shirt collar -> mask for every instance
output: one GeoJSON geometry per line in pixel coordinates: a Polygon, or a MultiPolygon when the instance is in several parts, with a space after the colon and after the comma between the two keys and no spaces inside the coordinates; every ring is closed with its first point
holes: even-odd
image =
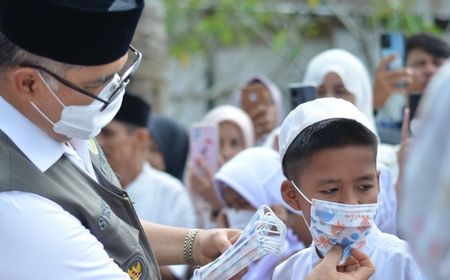
{"type": "Polygon", "coordinates": [[[0,130],[4,132],[25,155],[41,172],[45,172],[49,168],[64,154],[64,149],[63,144],[54,140],[41,129],[19,112],[14,107],[1,97],[0,98],[0,115],[5,117],[0,118],[0,130]]]}

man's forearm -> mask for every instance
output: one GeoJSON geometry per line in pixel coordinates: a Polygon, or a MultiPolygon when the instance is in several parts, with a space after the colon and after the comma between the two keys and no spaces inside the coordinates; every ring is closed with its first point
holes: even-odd
{"type": "Polygon", "coordinates": [[[144,229],[145,233],[147,237],[150,242],[151,246],[159,265],[186,264],[183,253],[183,249],[184,241],[185,237],[189,230],[190,229],[165,226],[148,222],[141,220],[141,223],[144,229]]]}

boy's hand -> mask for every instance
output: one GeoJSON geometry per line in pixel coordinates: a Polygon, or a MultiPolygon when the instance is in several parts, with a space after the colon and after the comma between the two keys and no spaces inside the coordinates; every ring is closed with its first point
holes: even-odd
{"type": "Polygon", "coordinates": [[[355,249],[352,250],[351,254],[354,261],[349,263],[339,270],[343,270],[338,272],[337,265],[342,254],[342,248],[339,246],[335,246],[313,270],[306,279],[309,280],[323,280],[327,279],[342,280],[366,280],[375,273],[375,268],[372,263],[369,257],[365,254],[355,249]]]}

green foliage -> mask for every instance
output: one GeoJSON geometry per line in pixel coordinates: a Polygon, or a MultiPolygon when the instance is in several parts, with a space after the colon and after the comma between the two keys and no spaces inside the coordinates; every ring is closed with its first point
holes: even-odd
{"type": "Polygon", "coordinates": [[[386,1],[375,1],[375,12],[371,20],[372,26],[381,26],[387,31],[401,31],[407,35],[409,35],[420,32],[440,33],[441,32],[433,22],[419,15],[415,14],[412,10],[415,4],[416,0],[406,0],[399,2],[393,2],[397,4],[393,6],[392,2],[386,1]]]}
{"type": "MultiPolygon", "coordinates": [[[[295,11],[286,11],[281,5],[284,1],[280,0],[164,0],[166,7],[166,22],[171,54],[185,63],[189,63],[190,57],[197,53],[212,53],[219,48],[248,45],[253,42],[266,45],[274,51],[292,59],[300,52],[304,38],[319,36],[324,32],[323,28],[312,13],[319,6],[327,5],[327,0],[286,1],[290,3],[306,3],[309,8],[309,15],[301,14],[295,11]]],[[[364,20],[365,24],[359,28],[368,28],[381,27],[387,31],[401,30],[407,34],[425,31],[435,33],[439,31],[433,23],[412,12],[414,0],[393,1],[389,0],[370,0],[373,6],[373,15],[364,20]],[[392,3],[398,3],[394,7],[392,3]]],[[[348,14],[354,15],[353,11],[348,14]]]]}

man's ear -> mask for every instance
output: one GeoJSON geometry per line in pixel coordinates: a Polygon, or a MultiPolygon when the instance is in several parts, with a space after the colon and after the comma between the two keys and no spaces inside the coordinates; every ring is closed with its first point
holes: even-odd
{"type": "Polygon", "coordinates": [[[31,101],[38,90],[38,85],[37,81],[38,77],[35,70],[29,68],[23,67],[25,68],[19,68],[10,72],[8,76],[11,80],[18,96],[22,101],[31,101]]]}
{"type": "Polygon", "coordinates": [[[295,210],[302,210],[300,205],[298,202],[298,196],[297,192],[292,184],[289,180],[284,180],[281,185],[281,194],[284,201],[295,210]]]}
{"type": "Polygon", "coordinates": [[[147,148],[148,150],[149,140],[150,136],[147,128],[138,128],[135,132],[135,137],[139,144],[139,146],[144,152],[147,148]]]}

